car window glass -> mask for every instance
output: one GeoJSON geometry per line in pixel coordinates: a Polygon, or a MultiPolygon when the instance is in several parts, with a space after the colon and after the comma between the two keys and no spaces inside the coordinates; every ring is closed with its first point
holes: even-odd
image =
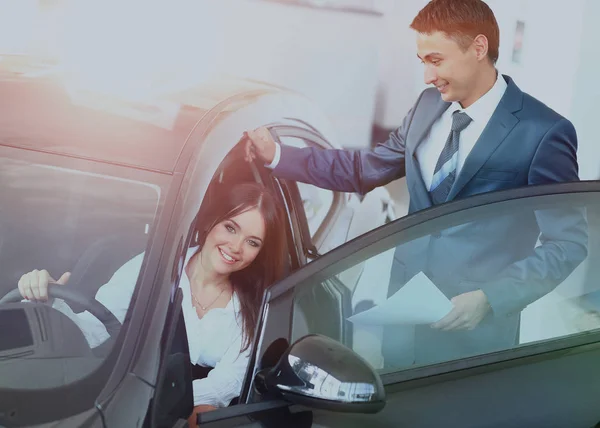
{"type": "Polygon", "coordinates": [[[340,341],[356,351],[382,373],[397,371],[524,347],[533,343],[558,340],[600,329],[600,284],[598,280],[600,244],[600,196],[596,193],[543,196],[501,202],[464,210],[433,219],[388,237],[338,263],[328,271],[297,285],[295,290],[292,341],[310,333],[323,334],[340,341]],[[464,308],[460,317],[444,325],[449,331],[432,328],[433,323],[444,320],[457,304],[464,308]],[[471,323],[478,313],[482,317],[475,323],[471,323]]]}
{"type": "MultiPolygon", "coordinates": [[[[16,290],[20,278],[29,272],[46,270],[54,279],[59,279],[65,271],[72,273],[65,285],[53,285],[82,297],[99,300],[122,324],[140,272],[145,248],[154,222],[162,188],[151,183],[80,170],[0,157],[0,180],[2,187],[0,198],[0,296],[16,290]]],[[[111,337],[105,325],[89,312],[85,304],[56,298],[45,305],[16,302],[9,304],[27,314],[15,328],[28,332],[29,340],[11,343],[11,334],[0,335],[0,388],[51,388],[64,385],[86,376],[99,366],[121,327],[119,322],[111,337]],[[31,315],[40,311],[45,315],[37,323],[31,315]],[[23,358],[13,358],[14,353],[23,358]]],[[[9,306],[0,305],[0,314],[9,306]]]]}

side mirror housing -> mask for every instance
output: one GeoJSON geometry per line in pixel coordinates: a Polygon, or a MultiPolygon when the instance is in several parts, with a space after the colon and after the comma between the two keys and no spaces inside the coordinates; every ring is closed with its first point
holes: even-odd
{"type": "Polygon", "coordinates": [[[363,358],[337,341],[321,335],[307,335],[298,340],[287,349],[275,367],[262,371],[257,375],[267,391],[279,393],[288,401],[314,408],[341,412],[364,413],[375,413],[384,408],[386,400],[384,387],[378,374],[363,358]]]}

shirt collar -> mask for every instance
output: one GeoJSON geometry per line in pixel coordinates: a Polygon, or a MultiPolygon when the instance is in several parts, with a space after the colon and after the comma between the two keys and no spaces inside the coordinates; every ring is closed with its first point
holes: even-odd
{"type": "Polygon", "coordinates": [[[500,73],[497,73],[497,78],[495,83],[491,89],[466,109],[462,108],[459,102],[452,102],[450,110],[451,112],[458,111],[463,111],[475,122],[487,123],[491,117],[503,96],[508,86],[506,82],[500,73]]]}

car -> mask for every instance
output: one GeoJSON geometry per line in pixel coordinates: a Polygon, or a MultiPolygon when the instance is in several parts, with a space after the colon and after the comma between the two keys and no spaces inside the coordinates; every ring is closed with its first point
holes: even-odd
{"type": "MultiPolygon", "coordinates": [[[[2,370],[0,386],[5,392],[0,424],[16,425],[58,420],[77,412],[92,403],[81,395],[74,401],[67,391],[71,382],[97,382],[93,374],[103,372],[101,384],[118,374],[107,367],[115,367],[120,340],[130,343],[115,316],[93,300],[97,291],[125,261],[145,250],[146,257],[138,281],[156,278],[145,292],[137,292],[132,300],[146,304],[132,304],[125,325],[135,320],[155,298],[170,300],[159,291],[164,285],[165,261],[193,241],[199,207],[212,203],[231,183],[259,181],[276,193],[286,211],[289,254],[288,272],[292,272],[348,240],[395,218],[393,202],[385,189],[370,195],[342,194],[299,183],[273,180],[263,165],[245,163],[240,142],[246,129],[266,125],[282,144],[328,148],[340,148],[327,120],[306,98],[287,90],[260,82],[233,78],[221,78],[180,91],[169,90],[142,100],[129,97],[80,81],[57,67],[55,63],[25,56],[3,56],[0,65],[0,91],[7,101],[0,147],[0,174],[2,178],[0,232],[1,297],[5,297],[0,313],[2,359],[9,362],[2,370]],[[113,339],[93,355],[83,347],[75,324],[61,327],[61,321],[48,307],[22,304],[15,288],[22,274],[41,266],[52,272],[71,270],[70,287],[53,291],[64,297],[77,314],[86,310],[103,320],[113,339]],[[43,407],[56,409],[38,419],[30,419],[24,403],[44,390],[50,399],[43,407]],[[187,221],[185,236],[174,238],[187,221]],[[20,393],[25,392],[25,401],[20,401],[20,393]]],[[[152,328],[155,347],[164,335],[168,320],[164,326],[152,328]]],[[[147,363],[159,364],[160,354],[148,357],[147,363]]]]}
{"type": "Polygon", "coordinates": [[[266,291],[241,395],[231,406],[198,415],[202,427],[258,426],[333,427],[385,426],[462,427],[546,426],[591,427],[600,420],[597,399],[600,388],[600,323],[595,305],[599,291],[600,182],[568,183],[530,187],[473,196],[396,219],[382,194],[350,195],[322,192],[326,211],[317,208],[312,189],[274,176],[264,166],[243,161],[244,130],[265,124],[282,144],[332,144],[328,124],[302,96],[258,82],[225,80],[146,100],[124,100],[112,94],[66,84],[65,77],[55,72],[28,74],[26,64],[16,72],[0,69],[0,93],[6,102],[0,141],[0,271],[2,278],[0,309],[0,425],[59,427],[185,427],[192,408],[192,379],[178,283],[186,250],[194,243],[200,226],[198,213],[235,182],[260,182],[273,190],[286,210],[289,275],[266,291]],[[471,230],[474,243],[490,239],[479,225],[504,216],[535,215],[548,210],[555,215],[585,214],[586,257],[560,285],[522,310],[518,345],[486,354],[465,352],[460,358],[414,364],[413,324],[394,324],[395,343],[387,343],[381,331],[386,321],[359,323],[353,316],[385,306],[396,250],[412,242],[425,241],[460,230],[471,230]],[[75,312],[87,311],[104,323],[112,339],[91,351],[78,326],[48,305],[22,302],[16,287],[19,276],[37,266],[56,274],[72,269],[69,287],[51,287],[52,296],[67,300],[75,312]],[[145,256],[123,325],[92,297],[123,263],[144,250],[145,256]]]}

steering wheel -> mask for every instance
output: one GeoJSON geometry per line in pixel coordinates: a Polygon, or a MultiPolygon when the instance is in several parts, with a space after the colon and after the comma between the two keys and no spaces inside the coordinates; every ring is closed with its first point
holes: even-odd
{"type": "MultiPolygon", "coordinates": [[[[115,339],[120,329],[121,324],[114,314],[107,309],[104,305],[93,298],[89,298],[84,296],[78,291],[72,287],[66,286],[49,284],[48,291],[49,297],[59,298],[64,300],[68,303],[76,303],[83,307],[103,324],[111,338],[115,339]]],[[[9,292],[0,299],[0,304],[4,304],[21,302],[23,298],[17,288],[9,292]]]]}

